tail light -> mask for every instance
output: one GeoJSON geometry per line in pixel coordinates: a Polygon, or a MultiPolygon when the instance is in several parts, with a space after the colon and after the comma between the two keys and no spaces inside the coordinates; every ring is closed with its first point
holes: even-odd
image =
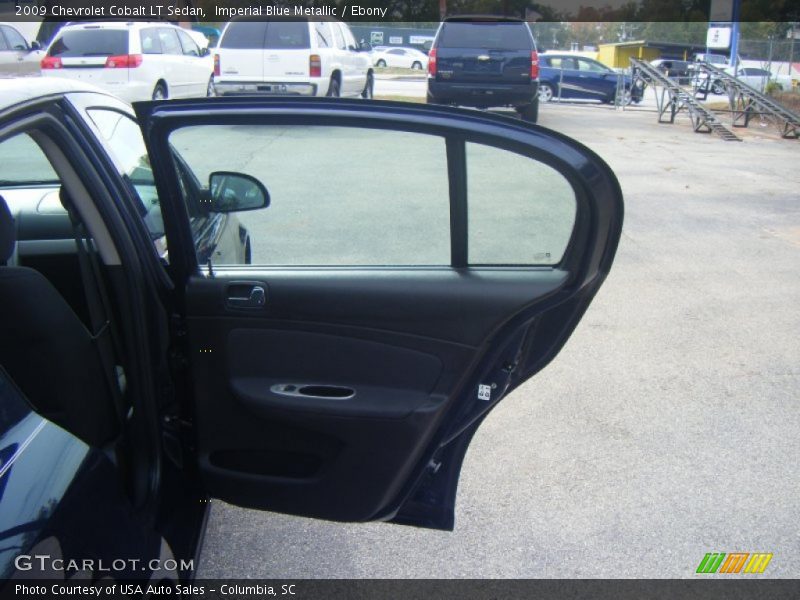
{"type": "Polygon", "coordinates": [[[432,49],[429,51],[428,70],[428,74],[435,77],[437,72],[437,60],[436,56],[437,52],[436,49],[432,49]]]}
{"type": "Polygon", "coordinates": [[[214,70],[213,72],[214,76],[220,76],[221,73],[220,58],[219,54],[215,54],[214,57],[214,70]]]}
{"type": "Polygon", "coordinates": [[[40,65],[42,69],[59,69],[63,67],[62,63],[61,58],[49,56],[45,56],[41,61],[40,65]]]}
{"type": "Polygon", "coordinates": [[[142,54],[129,54],[127,55],[123,55],[109,56],[106,61],[105,68],[136,68],[142,64],[142,54]]]}
{"type": "Polygon", "coordinates": [[[537,51],[532,51],[531,56],[530,75],[531,79],[538,79],[539,75],[539,60],[537,51]]]}
{"type": "Polygon", "coordinates": [[[321,59],[319,55],[313,54],[309,56],[309,73],[311,77],[321,77],[321,59]]]}

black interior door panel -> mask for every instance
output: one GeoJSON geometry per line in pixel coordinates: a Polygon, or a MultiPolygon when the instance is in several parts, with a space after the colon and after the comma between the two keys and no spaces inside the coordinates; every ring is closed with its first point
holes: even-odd
{"type": "Polygon", "coordinates": [[[162,205],[178,321],[186,330],[188,392],[183,404],[202,478],[211,495],[244,506],[341,521],[391,520],[407,524],[451,530],[460,467],[471,437],[480,423],[505,395],[543,368],[561,349],[609,272],[621,233],[624,208],[619,184],[608,166],[590,150],[555,132],[486,113],[404,103],[351,101],[338,99],[215,98],[213,102],[199,100],[136,104],[162,205]],[[270,189],[270,212],[251,217],[263,233],[249,231],[267,264],[241,266],[199,265],[186,207],[188,203],[175,171],[175,152],[203,182],[222,167],[237,169],[270,189]],[[408,159],[422,155],[418,172],[397,177],[397,167],[386,147],[394,139],[375,132],[402,134],[394,148],[408,159]],[[208,140],[229,140],[226,156],[218,157],[201,150],[208,140]],[[331,185],[309,174],[308,165],[327,170],[331,185]],[[385,206],[394,211],[385,219],[375,210],[385,206]],[[300,164],[281,162],[282,150],[300,164]]]}
{"type": "Polygon", "coordinates": [[[567,279],[566,274],[550,268],[520,272],[457,273],[445,268],[418,273],[395,270],[328,271],[322,278],[319,271],[273,270],[250,271],[247,278],[268,288],[268,301],[259,314],[227,306],[224,300],[232,282],[242,280],[239,273],[217,269],[214,278],[192,277],[186,296],[191,299],[191,316],[188,323],[197,410],[197,431],[205,482],[216,496],[238,504],[337,520],[362,521],[374,518],[413,468],[447,410],[447,406],[482,347],[466,342],[486,339],[503,322],[499,315],[514,314],[556,292],[567,279]],[[485,294],[485,281],[492,281],[492,295],[485,294]],[[334,393],[328,396],[316,387],[329,387],[334,393]],[[311,387],[310,393],[299,393],[303,387],[311,387]]]}

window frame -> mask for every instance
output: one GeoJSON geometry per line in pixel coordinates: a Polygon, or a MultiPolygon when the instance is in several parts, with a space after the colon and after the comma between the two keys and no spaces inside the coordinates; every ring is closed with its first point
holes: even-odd
{"type": "Polygon", "coordinates": [[[170,199],[161,205],[172,265],[181,280],[194,276],[207,276],[206,267],[198,263],[187,211],[175,177],[174,162],[169,156],[169,136],[180,128],[207,125],[249,125],[306,126],[313,125],[386,130],[438,135],[445,139],[449,189],[450,231],[450,264],[425,266],[409,265],[249,265],[223,266],[247,273],[269,270],[293,270],[309,268],[326,270],[457,269],[565,270],[571,272],[581,267],[583,251],[592,244],[586,235],[593,218],[590,190],[583,188],[582,176],[568,160],[548,151],[548,144],[541,140],[538,146],[521,139],[510,140],[502,135],[483,130],[471,130],[466,122],[457,133],[452,125],[438,126],[427,122],[375,116],[366,123],[363,117],[340,114],[278,114],[255,110],[249,115],[226,112],[182,115],[170,114],[166,120],[150,115],[138,114],[140,120],[147,117],[149,132],[146,141],[154,169],[160,197],[170,199]],[[573,226],[560,261],[553,264],[532,263],[468,264],[468,216],[466,142],[480,144],[515,153],[553,168],[565,178],[575,195],[576,208],[573,226]]]}

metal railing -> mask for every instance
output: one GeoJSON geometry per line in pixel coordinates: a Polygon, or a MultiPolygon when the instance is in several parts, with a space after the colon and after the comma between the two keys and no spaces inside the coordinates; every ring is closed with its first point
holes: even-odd
{"type": "Polygon", "coordinates": [[[654,88],[658,110],[658,123],[674,123],[678,113],[684,111],[689,115],[694,131],[700,133],[714,133],[726,141],[741,141],[741,138],[727,128],[712,112],[702,105],[692,93],[648,63],[631,57],[630,61],[633,71],[632,87],[637,85],[637,80],[642,80],[645,85],[650,85],[654,88]]]}
{"type": "Polygon", "coordinates": [[[700,91],[706,95],[715,82],[719,82],[725,89],[728,96],[733,127],[747,127],[752,119],[756,117],[771,119],[777,127],[779,132],[783,138],[792,139],[800,139],[800,116],[784,107],[768,96],[723,70],[707,63],[697,63],[696,68],[706,74],[706,78],[700,91]]]}

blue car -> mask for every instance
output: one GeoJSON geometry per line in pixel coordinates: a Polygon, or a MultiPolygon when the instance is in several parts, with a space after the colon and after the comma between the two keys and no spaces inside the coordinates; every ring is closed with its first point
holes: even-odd
{"type": "Polygon", "coordinates": [[[619,79],[621,76],[625,91],[623,98],[624,104],[637,103],[641,101],[643,89],[637,85],[632,88],[632,78],[627,75],[622,75],[596,60],[577,55],[548,53],[540,56],[539,93],[540,102],[550,102],[553,98],[572,99],[587,99],[598,100],[605,103],[614,103],[619,79]]]}

